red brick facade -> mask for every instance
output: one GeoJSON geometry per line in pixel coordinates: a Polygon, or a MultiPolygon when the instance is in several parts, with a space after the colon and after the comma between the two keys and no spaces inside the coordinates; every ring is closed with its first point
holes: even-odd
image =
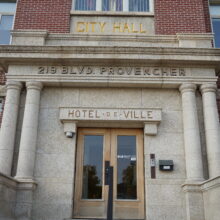
{"type": "MultiPolygon", "coordinates": [[[[208,0],[155,0],[155,22],[156,34],[161,34],[168,35],[178,33],[202,33],[211,32],[210,17],[209,18],[208,0]]],[[[71,11],[72,0],[19,0],[18,3],[16,16],[14,29],[45,29],[53,33],[68,33],[70,28],[69,26],[70,22],[70,9],[71,11]]]]}
{"type": "Polygon", "coordinates": [[[19,0],[17,4],[16,18],[15,19],[14,29],[18,30],[19,29],[40,29],[47,30],[52,33],[68,33],[70,28],[70,13],[72,2],[72,0],[19,0]]]}
{"type": "Polygon", "coordinates": [[[211,27],[209,13],[208,4],[208,0],[155,0],[155,26],[156,34],[166,35],[170,35],[178,33],[204,33],[211,32],[211,27]]]}

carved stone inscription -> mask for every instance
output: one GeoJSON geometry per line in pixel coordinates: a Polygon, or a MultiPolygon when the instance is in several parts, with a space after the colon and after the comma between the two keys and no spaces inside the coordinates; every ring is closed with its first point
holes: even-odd
{"type": "Polygon", "coordinates": [[[155,109],[101,109],[81,108],[61,108],[60,111],[60,119],[63,120],[96,120],[101,121],[105,120],[116,121],[122,120],[123,121],[161,121],[161,110],[155,109]]]}
{"type": "Polygon", "coordinates": [[[184,68],[159,67],[105,67],[85,66],[42,66],[38,67],[38,74],[59,75],[63,75],[78,76],[82,75],[87,76],[144,76],[148,77],[149,76],[159,77],[163,76],[166,77],[172,76],[170,77],[186,76],[186,69],[184,68]]]}
{"type": "Polygon", "coordinates": [[[148,32],[144,29],[144,28],[142,23],[137,24],[131,23],[122,23],[116,22],[112,24],[113,23],[105,22],[88,22],[80,21],[76,23],[76,32],[81,33],[88,33],[92,32],[93,33],[104,33],[110,30],[115,33],[127,33],[144,34],[148,32]]]}

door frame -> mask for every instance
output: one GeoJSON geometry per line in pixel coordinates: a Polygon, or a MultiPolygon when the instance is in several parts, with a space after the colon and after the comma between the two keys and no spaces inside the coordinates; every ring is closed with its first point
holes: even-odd
{"type": "MultiPolygon", "coordinates": [[[[113,198],[114,206],[113,204],[114,213],[120,213],[119,209],[129,211],[128,207],[131,206],[130,208],[138,209],[139,214],[135,219],[144,219],[145,215],[145,189],[144,166],[144,142],[143,137],[144,133],[143,129],[113,128],[78,128],[78,131],[76,147],[76,159],[75,180],[74,195],[73,218],[99,218],[101,219],[106,217],[107,210],[108,186],[105,186],[104,181],[104,165],[106,160],[110,160],[111,166],[113,166],[115,171],[117,167],[117,136],[120,135],[136,135],[136,152],[137,162],[136,166],[137,190],[137,200],[121,200],[116,198],[117,188],[117,172],[114,172],[113,185],[114,185],[113,198]],[[83,170],[84,143],[83,139],[85,135],[104,135],[103,144],[103,162],[102,185],[102,199],[82,199],[83,170]],[[79,210],[84,203],[92,207],[99,207],[104,212],[104,216],[84,216],[80,215],[79,210]]],[[[116,214],[117,219],[123,219],[123,215],[119,214],[120,215],[116,214]]],[[[129,219],[126,216],[125,219],[129,219]]],[[[134,217],[130,218],[134,219],[134,217]]]]}

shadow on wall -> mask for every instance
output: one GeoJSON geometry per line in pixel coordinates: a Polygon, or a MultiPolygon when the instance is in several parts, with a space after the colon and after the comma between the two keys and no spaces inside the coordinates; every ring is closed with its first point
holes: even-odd
{"type": "Polygon", "coordinates": [[[218,88],[217,101],[218,110],[219,116],[219,122],[220,120],[220,71],[218,74],[218,79],[217,84],[218,88]]]}

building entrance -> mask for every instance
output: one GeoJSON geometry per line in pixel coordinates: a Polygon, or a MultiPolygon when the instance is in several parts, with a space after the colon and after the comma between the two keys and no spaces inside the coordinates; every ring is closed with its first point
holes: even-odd
{"type": "Polygon", "coordinates": [[[143,158],[143,131],[140,129],[84,129],[79,129],[78,136],[76,163],[76,174],[74,200],[74,218],[106,218],[107,211],[108,191],[108,186],[105,185],[104,176],[105,178],[105,161],[109,161],[114,170],[113,181],[113,219],[144,219],[144,181],[143,158]]]}

